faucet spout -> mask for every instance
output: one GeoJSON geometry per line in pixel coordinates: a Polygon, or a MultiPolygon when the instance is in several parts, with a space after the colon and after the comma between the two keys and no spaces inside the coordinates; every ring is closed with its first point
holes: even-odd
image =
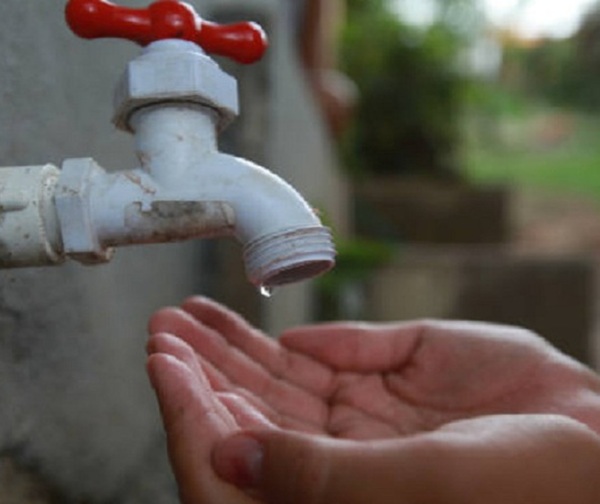
{"type": "Polygon", "coordinates": [[[284,230],[278,233],[261,237],[247,244],[244,249],[244,254],[247,276],[254,285],[265,287],[271,287],[295,282],[318,276],[330,270],[334,265],[335,250],[333,246],[329,230],[322,226],[315,226],[284,230]]]}
{"type": "Polygon", "coordinates": [[[244,256],[247,274],[250,282],[258,286],[271,287],[316,276],[329,270],[334,264],[335,251],[329,229],[323,226],[315,212],[295,189],[275,174],[247,160],[218,152],[216,148],[216,115],[201,105],[175,103],[168,105],[146,107],[133,114],[130,123],[136,138],[136,147],[143,171],[149,175],[157,186],[162,198],[174,201],[202,201],[221,202],[233,211],[234,219],[232,232],[244,245],[244,256]]]}
{"type": "Polygon", "coordinates": [[[331,269],[334,265],[335,251],[329,229],[322,225],[315,211],[292,186],[266,169],[246,160],[219,153],[206,169],[213,174],[210,192],[215,191],[214,198],[228,202],[236,215],[234,234],[244,246],[244,258],[247,276],[250,282],[258,286],[272,287],[317,276],[331,269]]]}

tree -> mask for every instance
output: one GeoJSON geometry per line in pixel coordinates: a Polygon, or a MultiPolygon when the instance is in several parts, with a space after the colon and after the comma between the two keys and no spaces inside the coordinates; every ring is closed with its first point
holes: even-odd
{"type": "Polygon", "coordinates": [[[588,13],[584,18],[580,28],[574,37],[575,53],[574,57],[573,76],[576,82],[579,92],[576,99],[576,103],[584,107],[596,110],[600,109],[600,3],[597,3],[588,13]]]}
{"type": "Polygon", "coordinates": [[[457,9],[465,7],[469,0],[440,1],[437,21],[430,26],[422,29],[405,25],[392,11],[387,0],[348,0],[348,21],[342,41],[342,68],[358,85],[360,100],[354,124],[344,143],[345,162],[358,174],[416,174],[453,178],[457,176],[456,153],[460,137],[459,123],[463,78],[457,70],[457,57],[465,36],[464,28],[455,23],[457,9]]]}

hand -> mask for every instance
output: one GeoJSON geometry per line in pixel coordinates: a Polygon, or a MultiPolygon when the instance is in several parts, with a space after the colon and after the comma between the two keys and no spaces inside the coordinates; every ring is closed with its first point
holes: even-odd
{"type": "Polygon", "coordinates": [[[479,323],[427,321],[378,325],[374,324],[336,323],[297,328],[287,331],[277,340],[267,338],[238,315],[208,299],[198,297],[189,300],[179,309],[168,308],[157,313],[150,322],[150,333],[167,332],[176,334],[193,348],[215,389],[243,397],[273,423],[281,427],[351,439],[382,439],[429,431],[455,420],[502,413],[556,413],[572,417],[600,432],[600,379],[587,368],[562,354],[532,332],[517,328],[479,323]]]}
{"type": "Polygon", "coordinates": [[[254,501],[219,478],[211,468],[211,453],[215,444],[243,428],[264,428],[269,426],[259,415],[251,413],[246,416],[235,417],[236,399],[223,394],[214,394],[207,380],[190,348],[174,336],[156,335],[148,342],[148,373],[158,398],[167,438],[171,463],[179,485],[181,502],[185,504],[210,504],[214,503],[245,504],[254,501]]]}
{"type": "Polygon", "coordinates": [[[571,415],[592,424],[597,410],[597,379],[590,371],[561,355],[536,337],[518,330],[477,324],[422,323],[379,326],[337,324],[298,329],[284,334],[280,343],[265,338],[236,315],[205,299],[188,300],[182,310],[166,309],[151,320],[150,373],[158,393],[169,438],[171,456],[185,502],[243,502],[244,497],[222,483],[210,467],[211,450],[218,474],[241,487],[253,487],[266,502],[315,502],[328,494],[330,502],[365,502],[359,489],[369,488],[369,502],[396,502],[403,495],[408,503],[413,491],[425,499],[436,487],[441,492],[434,502],[466,502],[465,475],[480,475],[483,495],[497,469],[511,491],[495,492],[499,499],[512,500],[528,487],[532,496],[540,497],[543,490],[551,499],[564,494],[536,484],[535,476],[552,478],[558,469],[565,492],[578,485],[598,453],[596,436],[579,424],[565,418],[537,415],[503,416],[451,422],[460,418],[504,412],[553,411],[571,415]],[[376,442],[343,442],[335,437],[356,439],[384,438],[376,442]],[[293,430],[326,434],[331,437],[298,435],[293,430]],[[227,437],[241,429],[254,429],[254,433],[227,437]],[[558,462],[571,454],[568,472],[558,462]],[[174,373],[181,362],[189,371],[174,373]],[[173,383],[170,392],[163,385],[171,379],[173,383]],[[181,340],[159,332],[177,333],[181,340]],[[434,432],[401,438],[425,430],[434,432]],[[510,485],[515,477],[525,485],[510,485]]]}
{"type": "Polygon", "coordinates": [[[215,446],[213,457],[217,473],[226,480],[260,498],[260,502],[272,504],[508,504],[597,504],[600,500],[600,482],[597,477],[600,466],[600,438],[581,424],[565,417],[549,415],[502,415],[454,422],[431,432],[403,438],[374,441],[350,441],[278,430],[261,430],[236,435],[215,446]]]}

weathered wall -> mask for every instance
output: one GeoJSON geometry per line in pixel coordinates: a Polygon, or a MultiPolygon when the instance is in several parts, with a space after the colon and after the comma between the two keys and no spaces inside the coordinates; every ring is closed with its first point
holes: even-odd
{"type": "MultiPolygon", "coordinates": [[[[191,244],[120,250],[111,264],[90,269],[74,263],[47,269],[8,270],[0,272],[0,457],[3,461],[0,471],[24,474],[58,501],[117,502],[173,502],[174,494],[162,444],[162,436],[153,398],[144,373],[145,326],[148,315],[158,306],[175,303],[194,290],[201,277],[188,274],[198,259],[197,245],[191,244]]],[[[8,0],[0,4],[0,166],[57,163],[68,157],[91,156],[108,169],[130,168],[134,163],[130,137],[114,130],[110,122],[113,85],[127,61],[137,50],[133,45],[114,41],[86,42],[76,39],[63,24],[63,1],[44,2],[8,0]]],[[[19,485],[8,485],[14,478],[7,477],[0,489],[0,502],[19,502],[19,485]]]]}
{"type": "MultiPolygon", "coordinates": [[[[195,244],[120,249],[111,264],[86,268],[73,262],[56,268],[0,271],[0,502],[10,504],[60,502],[74,502],[123,504],[145,502],[156,504],[176,503],[176,495],[165,455],[160,421],[144,370],[145,324],[152,311],[162,305],[178,303],[183,297],[221,281],[201,270],[205,247],[195,244]]],[[[65,158],[91,156],[108,170],[134,167],[131,139],[110,125],[113,86],[128,60],[139,50],[131,44],[110,40],[89,42],[76,39],[64,25],[62,0],[6,0],[0,3],[0,167],[52,162],[59,165],[65,158]]],[[[272,49],[267,71],[267,93],[255,111],[257,120],[264,121],[264,136],[243,138],[240,146],[252,151],[254,142],[267,164],[274,166],[317,205],[324,205],[335,220],[342,222],[344,202],[342,185],[334,172],[334,159],[293,59],[278,1],[258,0],[251,2],[212,2],[212,6],[258,8],[271,22],[279,43],[272,49]],[[333,189],[338,196],[326,194],[333,189]]],[[[269,310],[269,324],[275,328],[306,319],[310,312],[310,288],[303,287],[279,294],[269,310]]],[[[127,6],[144,6],[145,0],[127,0],[127,6]]],[[[203,10],[211,1],[190,2],[203,10]]]]}

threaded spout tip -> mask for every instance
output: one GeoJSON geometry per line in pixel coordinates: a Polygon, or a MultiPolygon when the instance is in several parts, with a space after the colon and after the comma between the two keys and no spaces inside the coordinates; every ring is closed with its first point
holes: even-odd
{"type": "Polygon", "coordinates": [[[244,249],[244,257],[247,275],[250,282],[257,286],[272,287],[300,281],[312,278],[329,271],[335,265],[335,249],[330,231],[327,227],[317,226],[315,227],[289,229],[261,237],[247,244],[244,249]]]}

